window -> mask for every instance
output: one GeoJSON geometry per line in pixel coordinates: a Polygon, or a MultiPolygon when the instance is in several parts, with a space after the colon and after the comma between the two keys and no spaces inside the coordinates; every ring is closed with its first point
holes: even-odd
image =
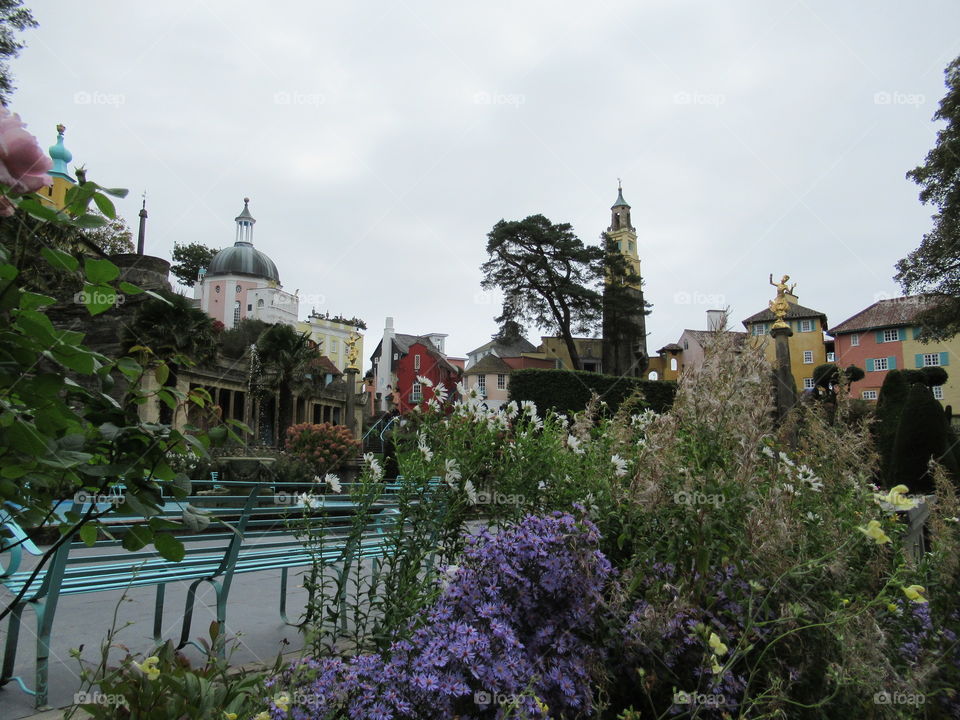
{"type": "Polygon", "coordinates": [[[477,376],[477,388],[481,394],[486,394],[486,375],[482,374],[477,376]]]}
{"type": "Polygon", "coordinates": [[[235,290],[237,294],[240,294],[242,290],[242,288],[240,285],[236,285],[236,286],[235,290]]]}
{"type": "Polygon", "coordinates": [[[422,399],[422,388],[421,383],[417,382],[413,382],[410,398],[410,402],[420,402],[422,399]]]}
{"type": "Polygon", "coordinates": [[[218,285],[216,285],[215,288],[215,292],[219,294],[221,291],[221,287],[218,285]]]}
{"type": "Polygon", "coordinates": [[[923,355],[923,366],[925,367],[940,366],[940,353],[928,353],[923,355]]]}
{"type": "Polygon", "coordinates": [[[805,319],[800,321],[800,332],[813,332],[813,321],[809,319],[805,319]]]}
{"type": "Polygon", "coordinates": [[[670,360],[670,370],[673,371],[677,371],[678,369],[678,362],[676,358],[672,357],[670,360]]]}
{"type": "Polygon", "coordinates": [[[876,371],[883,371],[888,370],[888,358],[877,358],[873,360],[873,369],[876,371]]]}
{"type": "Polygon", "coordinates": [[[651,371],[650,371],[648,375],[648,379],[651,380],[655,381],[659,379],[659,377],[657,371],[653,370],[651,371]]]}
{"type": "Polygon", "coordinates": [[[331,339],[331,352],[337,352],[338,350],[338,340],[336,339],[331,339]]]}
{"type": "Polygon", "coordinates": [[[633,241],[629,241],[628,244],[629,250],[631,253],[635,252],[635,244],[633,241]]]}
{"type": "Polygon", "coordinates": [[[835,353],[833,352],[829,352],[827,353],[826,354],[826,361],[829,362],[835,362],[835,353]]]}
{"type": "Polygon", "coordinates": [[[860,334],[852,334],[850,337],[850,342],[852,347],[859,346],[860,342],[860,334]]]}
{"type": "Polygon", "coordinates": [[[420,370],[421,366],[421,358],[420,354],[415,354],[414,359],[414,369],[416,370],[420,370]]]}
{"type": "Polygon", "coordinates": [[[862,393],[862,399],[867,400],[876,400],[878,396],[878,390],[864,390],[862,393]]]}
{"type": "Polygon", "coordinates": [[[235,328],[239,324],[241,311],[241,306],[238,300],[234,305],[234,309],[233,322],[235,328]]]}
{"type": "Polygon", "coordinates": [[[506,389],[506,378],[507,378],[506,374],[497,374],[497,387],[500,391],[506,389]]]}
{"type": "Polygon", "coordinates": [[[763,335],[767,333],[767,327],[766,323],[754,323],[751,330],[753,336],[759,336],[763,335]]]}
{"type": "Polygon", "coordinates": [[[247,307],[248,312],[252,312],[253,308],[252,304],[248,304],[247,307]]]}
{"type": "Polygon", "coordinates": [[[934,398],[938,400],[943,400],[943,386],[934,386],[932,389],[934,398]]]}
{"type": "Polygon", "coordinates": [[[899,340],[899,331],[896,329],[886,329],[883,331],[882,342],[894,342],[899,340]]]}
{"type": "Polygon", "coordinates": [[[393,353],[393,360],[398,360],[398,353],[394,352],[396,353],[393,353]]]}
{"type": "Polygon", "coordinates": [[[812,377],[808,378],[804,378],[803,383],[805,390],[809,390],[814,388],[814,382],[812,377]]]}
{"type": "Polygon", "coordinates": [[[265,302],[264,301],[262,298],[257,300],[257,307],[260,308],[264,307],[265,302]]]}
{"type": "Polygon", "coordinates": [[[812,364],[814,360],[813,357],[813,350],[807,350],[803,352],[803,364],[812,364]]]}
{"type": "Polygon", "coordinates": [[[683,344],[684,351],[689,349],[689,344],[687,339],[684,339],[683,344]]]}

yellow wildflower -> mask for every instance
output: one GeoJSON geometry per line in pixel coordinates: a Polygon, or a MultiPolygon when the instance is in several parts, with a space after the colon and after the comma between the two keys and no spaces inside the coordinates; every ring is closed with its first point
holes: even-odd
{"type": "Polygon", "coordinates": [[[223,716],[224,714],[224,720],[237,720],[237,713],[228,712],[224,711],[223,716]]]}
{"type": "Polygon", "coordinates": [[[709,639],[709,644],[716,654],[717,655],[722,656],[726,654],[728,650],[728,648],[715,633],[711,632],[709,639]]]}
{"type": "Polygon", "coordinates": [[[278,709],[284,712],[288,712],[289,708],[290,699],[288,693],[281,693],[274,697],[274,703],[278,709]]]}
{"type": "Polygon", "coordinates": [[[872,520],[864,527],[857,527],[858,530],[874,540],[878,544],[882,544],[891,542],[891,540],[882,529],[881,523],[877,520],[872,520]]]}
{"type": "Polygon", "coordinates": [[[889,603],[887,606],[888,611],[893,612],[897,612],[898,608],[898,606],[897,605],[893,603],[889,603]]]}
{"type": "Polygon", "coordinates": [[[270,715],[268,711],[262,711],[253,718],[253,720],[271,720],[270,715]]]}
{"type": "Polygon", "coordinates": [[[907,486],[900,484],[892,488],[886,496],[880,496],[880,499],[892,506],[894,510],[910,510],[917,506],[917,501],[906,497],[909,490],[907,486]]]}
{"type": "Polygon", "coordinates": [[[919,585],[909,585],[911,586],[903,587],[902,589],[907,598],[916,603],[926,603],[928,600],[921,595],[926,592],[924,587],[919,585]]]}
{"type": "Polygon", "coordinates": [[[159,658],[156,656],[147,657],[142,664],[134,661],[132,663],[133,666],[146,675],[148,680],[153,681],[158,679],[160,675],[160,670],[156,667],[159,662],[159,658]]]}
{"type": "Polygon", "coordinates": [[[722,666],[719,664],[717,656],[715,654],[710,657],[712,673],[716,674],[720,674],[723,670],[722,666]]]}

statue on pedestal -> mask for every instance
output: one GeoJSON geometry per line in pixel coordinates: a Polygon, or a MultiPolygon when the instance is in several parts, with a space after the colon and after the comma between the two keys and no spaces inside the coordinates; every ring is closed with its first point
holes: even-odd
{"type": "Polygon", "coordinates": [[[775,316],[776,320],[771,328],[785,328],[789,327],[784,320],[789,309],[789,303],[786,298],[787,293],[792,295],[796,284],[786,285],[791,276],[785,274],[778,283],[774,283],[772,272],[769,279],[770,284],[777,288],[777,293],[775,299],[769,302],[769,308],[775,316]]]}

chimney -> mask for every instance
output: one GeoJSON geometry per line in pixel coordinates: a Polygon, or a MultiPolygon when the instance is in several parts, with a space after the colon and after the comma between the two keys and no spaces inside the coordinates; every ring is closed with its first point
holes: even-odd
{"type": "Polygon", "coordinates": [[[145,208],[145,194],[144,192],[143,205],[139,213],[139,226],[137,250],[137,254],[141,256],[144,255],[145,232],[145,228],[147,216],[147,212],[145,208]]]}
{"type": "Polygon", "coordinates": [[[707,310],[707,331],[719,331],[725,329],[727,323],[726,310],[707,310]]]}

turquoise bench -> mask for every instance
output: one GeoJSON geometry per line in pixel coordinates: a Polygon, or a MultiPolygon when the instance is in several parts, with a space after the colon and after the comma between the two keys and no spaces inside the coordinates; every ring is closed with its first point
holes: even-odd
{"type": "Polygon", "coordinates": [[[389,549],[389,530],[396,527],[398,485],[384,484],[374,496],[359,497],[351,493],[357,487],[344,484],[343,495],[318,496],[309,509],[296,500],[296,490],[309,490],[313,484],[272,486],[257,483],[220,481],[219,485],[231,494],[194,496],[165,504],[159,517],[177,522],[188,503],[209,516],[212,522],[205,530],[178,535],[186,550],[180,563],[163,559],[153,548],[132,552],[121,549],[122,537],[144,519],[110,515],[109,538],[98,539],[92,547],[73,539],[56,550],[45,566],[31,581],[32,571],[20,571],[23,550],[34,555],[43,554],[7,512],[0,509],[0,581],[14,598],[26,588],[24,595],[11,609],[0,680],[0,687],[14,680],[25,692],[35,695],[36,707],[46,705],[48,694],[49,641],[60,596],[156,585],[153,629],[156,640],[161,641],[166,586],[173,582],[189,583],[178,648],[188,644],[196,593],[202,583],[214,588],[217,620],[224,629],[231,583],[235,574],[281,569],[280,616],[286,622],[287,573],[291,568],[319,563],[333,567],[341,579],[356,558],[381,558],[389,549]],[[22,615],[27,606],[34,608],[37,624],[36,689],[32,691],[20,677],[13,675],[22,615]],[[320,526],[326,539],[321,553],[304,545],[301,536],[320,526]],[[365,521],[354,521],[358,510],[364,513],[365,521]]]}

